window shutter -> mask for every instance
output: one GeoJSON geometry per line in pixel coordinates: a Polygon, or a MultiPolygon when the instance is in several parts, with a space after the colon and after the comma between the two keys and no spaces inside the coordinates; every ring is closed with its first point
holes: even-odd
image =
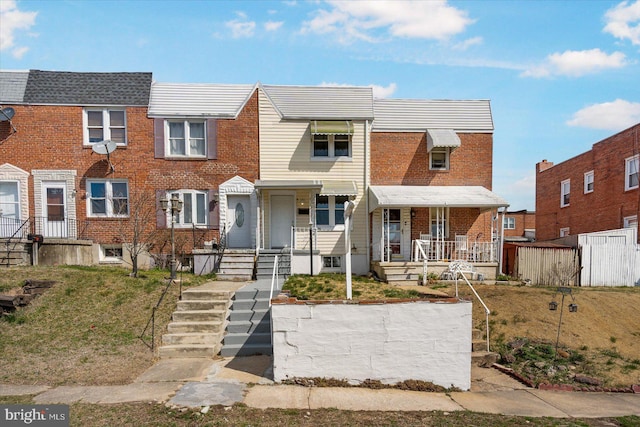
{"type": "Polygon", "coordinates": [[[219,201],[215,201],[218,199],[218,193],[214,190],[209,190],[208,194],[209,206],[209,229],[219,229],[219,201]]]}
{"type": "Polygon", "coordinates": [[[207,122],[207,159],[218,159],[217,144],[217,120],[213,119],[208,119],[207,122]]]}
{"type": "Polygon", "coordinates": [[[164,119],[160,118],[156,118],[154,121],[154,150],[155,158],[164,158],[165,149],[164,132],[164,119]]]}
{"type": "Polygon", "coordinates": [[[162,210],[161,206],[160,201],[163,197],[166,197],[166,191],[162,190],[156,190],[156,217],[157,223],[156,225],[158,229],[163,229],[167,228],[166,213],[162,210]]]}

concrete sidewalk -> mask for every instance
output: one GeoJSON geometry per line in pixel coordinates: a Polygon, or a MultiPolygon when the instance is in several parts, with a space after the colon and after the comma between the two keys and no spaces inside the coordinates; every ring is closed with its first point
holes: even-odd
{"type": "Polygon", "coordinates": [[[56,388],[0,385],[0,395],[6,396],[35,394],[34,402],[38,404],[69,403],[79,402],[88,403],[165,402],[169,405],[188,407],[200,407],[218,405],[230,406],[238,402],[254,408],[278,408],[309,409],[332,408],[342,410],[384,411],[468,411],[533,417],[580,418],[601,418],[632,415],[640,415],[640,394],[546,391],[526,387],[517,381],[495,369],[472,367],[472,390],[467,392],[439,393],[379,389],[328,387],[311,387],[275,384],[271,381],[272,359],[266,356],[215,359],[169,359],[160,361],[140,376],[133,384],[118,386],[64,386],[56,388]]]}

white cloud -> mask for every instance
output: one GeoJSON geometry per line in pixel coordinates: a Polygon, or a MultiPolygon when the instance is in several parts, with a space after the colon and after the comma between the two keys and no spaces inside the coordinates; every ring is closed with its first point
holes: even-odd
{"type": "Polygon", "coordinates": [[[255,31],[256,24],[252,21],[248,21],[232,20],[233,21],[228,21],[224,24],[227,28],[231,29],[233,38],[248,38],[253,36],[255,31]]]}
{"type": "Polygon", "coordinates": [[[623,40],[628,39],[635,45],[640,45],[640,0],[630,4],[628,1],[623,1],[613,8],[609,9],[605,15],[606,26],[604,27],[603,31],[611,34],[615,37],[623,40]]]}
{"type": "Polygon", "coordinates": [[[25,46],[21,47],[19,47],[15,48],[12,52],[12,56],[17,59],[20,59],[28,52],[29,48],[25,46]]]}
{"type": "Polygon", "coordinates": [[[572,119],[567,122],[568,126],[573,126],[616,131],[620,131],[636,124],[640,122],[640,102],[631,102],[617,98],[615,101],[591,105],[580,110],[574,114],[572,119]]]}
{"type": "Polygon", "coordinates": [[[282,27],[282,26],[284,22],[282,21],[274,22],[276,21],[269,21],[264,24],[265,31],[275,31],[282,27]]]}
{"type": "MultiPolygon", "coordinates": [[[[374,98],[385,98],[391,96],[396,91],[397,87],[396,83],[391,83],[386,87],[372,84],[367,86],[372,88],[374,98]]],[[[353,85],[340,83],[330,82],[323,82],[318,86],[325,87],[353,87],[353,85]]]]}
{"type": "Polygon", "coordinates": [[[475,45],[479,45],[483,43],[483,38],[481,37],[475,37],[463,41],[463,42],[455,44],[453,47],[454,51],[455,50],[463,51],[466,50],[470,47],[475,45]]]}
{"type": "Polygon", "coordinates": [[[606,69],[619,68],[624,67],[627,63],[625,55],[620,52],[616,52],[609,54],[597,49],[578,51],[566,51],[562,53],[555,53],[548,56],[545,63],[533,66],[528,69],[521,74],[524,77],[548,77],[554,75],[563,75],[577,77],[598,72],[606,69]]]}
{"type": "Polygon", "coordinates": [[[321,34],[332,33],[337,34],[340,41],[346,43],[356,40],[361,40],[373,42],[382,38],[375,31],[386,30],[387,36],[396,37],[431,39],[442,40],[463,32],[467,26],[474,22],[468,16],[467,12],[448,5],[446,0],[418,1],[414,0],[347,1],[335,0],[325,2],[332,8],[328,11],[321,9],[316,12],[316,16],[311,20],[303,23],[302,33],[317,33],[321,34]]]}
{"type": "MultiPolygon", "coordinates": [[[[2,0],[0,3],[0,21],[2,24],[0,27],[0,51],[6,50],[15,46],[15,33],[20,30],[28,30],[34,25],[37,12],[24,12],[19,10],[15,0],[2,0]]],[[[26,52],[27,48],[23,47],[18,47],[11,52],[16,58],[20,58],[26,52]]]]}

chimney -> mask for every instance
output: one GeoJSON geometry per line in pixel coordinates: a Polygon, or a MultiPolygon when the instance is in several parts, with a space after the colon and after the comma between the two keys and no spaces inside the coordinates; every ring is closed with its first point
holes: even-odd
{"type": "Polygon", "coordinates": [[[549,162],[545,159],[540,162],[536,164],[536,173],[539,173],[553,167],[553,162],[549,162]]]}

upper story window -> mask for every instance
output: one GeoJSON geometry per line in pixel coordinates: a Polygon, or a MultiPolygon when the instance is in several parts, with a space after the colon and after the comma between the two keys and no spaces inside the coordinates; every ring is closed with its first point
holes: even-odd
{"type": "Polygon", "coordinates": [[[560,206],[563,207],[569,206],[570,202],[570,179],[566,180],[561,182],[561,197],[560,206]]]}
{"type": "Polygon", "coordinates": [[[312,158],[321,160],[326,159],[348,158],[352,156],[351,142],[354,129],[352,121],[322,121],[314,120],[310,122],[310,126],[312,145],[312,158]]]}
{"type": "Polygon", "coordinates": [[[316,195],[316,225],[322,228],[326,228],[344,225],[344,203],[348,200],[348,196],[330,196],[316,195]]]}
{"type": "Polygon", "coordinates": [[[129,201],[128,182],[125,180],[87,180],[87,209],[89,217],[123,217],[129,215],[129,201]]]}
{"type": "MultiPolygon", "coordinates": [[[[176,227],[208,226],[208,196],[206,191],[190,190],[176,190],[168,192],[167,199],[171,199],[173,197],[178,197],[183,203],[181,212],[176,214],[174,219],[176,227]]],[[[170,212],[166,214],[170,217],[170,212]]]]}
{"type": "Polygon", "coordinates": [[[449,170],[449,163],[450,147],[434,147],[430,152],[430,170],[449,170]]]}
{"type": "Polygon", "coordinates": [[[312,135],[313,143],[313,158],[326,159],[331,159],[341,157],[351,157],[351,136],[344,134],[329,135],[317,134],[312,135]]]}
{"type": "Polygon", "coordinates": [[[515,229],[516,227],[515,228],[516,219],[513,217],[505,217],[504,220],[504,229],[515,229]]]}
{"type": "Polygon", "coordinates": [[[585,194],[590,193],[594,191],[594,171],[590,171],[584,174],[584,192],[585,194]]]}
{"type": "Polygon", "coordinates": [[[640,156],[639,154],[634,156],[626,159],[625,162],[625,190],[637,189],[639,186],[640,156]]]}
{"type": "Polygon", "coordinates": [[[206,150],[206,141],[205,120],[167,120],[165,132],[165,148],[166,156],[185,157],[198,157],[205,158],[207,153],[206,150]]]}
{"type": "Polygon", "coordinates": [[[110,140],[120,145],[124,145],[127,143],[126,130],[126,114],[124,109],[109,108],[103,109],[85,109],[83,114],[84,130],[84,144],[91,144],[102,141],[110,140]]]}

